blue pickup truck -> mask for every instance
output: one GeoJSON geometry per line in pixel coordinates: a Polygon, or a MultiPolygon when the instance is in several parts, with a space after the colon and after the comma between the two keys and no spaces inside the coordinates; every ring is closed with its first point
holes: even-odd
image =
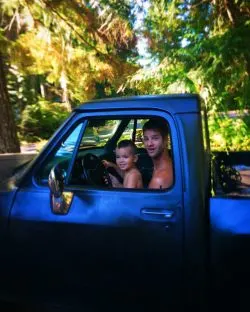
{"type": "Polygon", "coordinates": [[[1,182],[0,201],[0,238],[1,242],[0,291],[1,299],[25,302],[71,305],[101,308],[113,306],[120,310],[124,307],[149,307],[151,303],[157,311],[200,303],[209,298],[219,298],[220,302],[239,305],[242,296],[249,294],[250,260],[250,204],[249,179],[250,153],[241,153],[231,161],[229,155],[216,155],[217,162],[212,167],[206,111],[198,95],[186,94],[182,95],[142,96],[101,100],[86,103],[78,107],[56,132],[43,149],[33,160],[15,170],[10,178],[1,182]],[[168,150],[173,161],[174,182],[168,189],[151,189],[147,187],[152,175],[152,161],[145,150],[142,140],[142,125],[152,117],[164,118],[169,130],[168,150]],[[130,138],[137,146],[138,158],[137,165],[142,174],[143,189],[115,188],[104,182],[107,171],[102,163],[103,159],[114,161],[114,151],[118,141],[130,138]],[[214,172],[216,168],[224,172],[219,179],[214,172]]]}

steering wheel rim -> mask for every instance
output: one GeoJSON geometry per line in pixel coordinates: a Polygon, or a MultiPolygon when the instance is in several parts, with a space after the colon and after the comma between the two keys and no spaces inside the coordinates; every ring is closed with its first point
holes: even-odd
{"type": "Polygon", "coordinates": [[[108,187],[112,187],[112,182],[110,178],[109,174],[107,170],[103,164],[100,158],[94,154],[90,153],[87,153],[83,158],[82,160],[83,174],[84,179],[86,180],[88,184],[96,186],[106,185],[108,187]]]}

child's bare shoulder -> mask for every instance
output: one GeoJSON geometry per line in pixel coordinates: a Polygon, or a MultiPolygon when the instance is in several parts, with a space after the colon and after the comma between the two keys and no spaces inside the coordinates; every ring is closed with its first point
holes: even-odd
{"type": "Polygon", "coordinates": [[[140,171],[136,168],[132,168],[128,173],[129,176],[140,177],[141,175],[140,171]]]}

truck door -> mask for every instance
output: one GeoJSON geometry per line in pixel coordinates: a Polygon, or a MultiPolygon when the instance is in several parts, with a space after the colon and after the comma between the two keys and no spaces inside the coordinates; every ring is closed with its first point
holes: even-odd
{"type": "MultiPolygon", "coordinates": [[[[87,302],[102,298],[102,300],[120,298],[124,300],[131,298],[143,299],[155,298],[159,301],[171,300],[172,294],[180,285],[181,281],[183,253],[183,213],[182,176],[178,135],[173,118],[169,114],[157,111],[134,111],[123,110],[114,112],[98,112],[98,120],[109,121],[110,130],[105,133],[88,133],[90,122],[96,119],[97,113],[78,114],[53,140],[55,144],[49,144],[31,173],[26,178],[16,196],[12,210],[9,228],[14,260],[9,280],[15,279],[14,287],[19,294],[45,300],[77,302],[87,302]],[[114,189],[103,186],[97,187],[79,183],[72,183],[72,177],[78,173],[81,179],[82,172],[79,148],[83,154],[88,152],[107,158],[112,141],[118,140],[122,130],[120,121],[130,118],[148,119],[150,115],[164,118],[168,124],[170,131],[171,152],[174,169],[174,183],[169,189],[150,190],[146,188],[140,189],[114,189]],[[42,173],[59,161],[65,165],[66,182],[65,189],[70,198],[70,203],[64,212],[59,213],[52,209],[50,193],[47,183],[44,184],[42,173]],[[86,151],[81,142],[88,142],[86,151]],[[63,155],[62,148],[66,148],[68,153],[63,155]]],[[[142,144],[138,149],[143,150],[142,144]]]]}

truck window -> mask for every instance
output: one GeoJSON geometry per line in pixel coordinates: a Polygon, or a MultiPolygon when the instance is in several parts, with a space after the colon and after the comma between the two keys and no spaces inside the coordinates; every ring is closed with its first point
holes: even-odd
{"type": "Polygon", "coordinates": [[[147,119],[131,119],[125,130],[120,138],[119,142],[120,141],[125,139],[129,139],[134,141],[135,145],[139,148],[143,147],[143,141],[142,128],[145,122],[149,120],[147,119]]]}
{"type": "MultiPolygon", "coordinates": [[[[111,119],[93,119],[89,120],[80,144],[76,157],[71,176],[69,180],[69,184],[93,188],[121,188],[142,189],[150,187],[156,188],[152,182],[153,168],[153,158],[149,155],[148,151],[145,147],[145,139],[143,136],[143,125],[149,121],[149,118],[125,118],[121,120],[111,119]],[[106,177],[110,174],[115,175],[115,181],[111,179],[112,185],[108,182],[106,177]],[[129,174],[134,174],[135,180],[128,182],[129,174]],[[132,148],[131,145],[135,145],[136,149],[132,148]]],[[[170,158],[171,152],[169,152],[170,144],[170,140],[169,135],[165,143],[169,146],[164,147],[170,158]]],[[[158,152],[152,149],[158,148],[160,149],[163,147],[156,147],[152,146],[150,153],[158,152]]],[[[164,121],[166,128],[168,128],[167,122],[164,121]]],[[[162,187],[163,190],[168,187],[162,187]]]]}
{"type": "MultiPolygon", "coordinates": [[[[109,189],[118,188],[145,189],[149,187],[153,173],[153,158],[149,154],[154,152],[154,146],[150,147],[149,153],[145,146],[145,139],[143,135],[143,126],[151,119],[147,118],[131,118],[126,117],[121,119],[107,118],[94,118],[87,120],[87,124],[84,130],[81,130],[83,126],[83,121],[63,139],[61,144],[52,152],[50,157],[46,160],[36,175],[36,179],[39,184],[47,184],[50,171],[54,165],[58,165],[65,171],[65,183],[69,186],[76,187],[109,189]],[[112,181],[107,181],[107,176],[114,168],[118,176],[115,177],[121,182],[117,184],[112,181]],[[135,151],[129,147],[122,147],[117,150],[117,145],[124,144],[124,140],[130,140],[135,146],[135,151]],[[128,172],[132,173],[139,180],[136,182],[129,180],[128,172]],[[123,157],[126,164],[119,163],[118,158],[123,157]],[[118,155],[119,151],[125,152],[126,155],[118,155]],[[126,163],[127,158],[129,158],[130,163],[126,163]]],[[[171,139],[169,133],[167,141],[165,140],[167,153],[171,159],[170,145],[171,139]]],[[[163,122],[168,130],[168,125],[166,121],[163,122]]],[[[168,187],[161,187],[164,189],[168,187]]]]}
{"type": "Polygon", "coordinates": [[[81,147],[104,147],[106,144],[112,137],[116,131],[118,127],[121,122],[121,120],[93,120],[88,122],[88,124],[81,141],[81,147]]]}
{"type": "Polygon", "coordinates": [[[67,172],[70,161],[72,158],[74,150],[75,149],[78,138],[83,125],[84,124],[80,123],[74,128],[71,131],[62,141],[60,144],[46,160],[44,164],[41,166],[36,175],[36,181],[40,184],[44,184],[46,185],[48,181],[48,177],[51,170],[55,165],[60,164],[64,171],[67,172]]]}

